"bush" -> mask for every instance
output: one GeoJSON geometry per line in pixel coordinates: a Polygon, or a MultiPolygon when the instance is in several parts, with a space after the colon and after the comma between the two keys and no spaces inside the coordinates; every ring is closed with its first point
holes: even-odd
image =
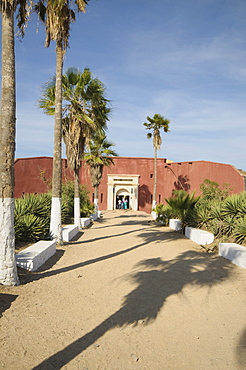
{"type": "MultiPolygon", "coordinates": [[[[74,212],[74,185],[73,181],[68,181],[62,185],[62,222],[64,223],[68,223],[73,222],[74,212]]],[[[94,212],[94,205],[90,202],[89,197],[89,192],[85,185],[80,185],[80,205],[81,217],[87,217],[94,212]]]]}
{"type": "Polygon", "coordinates": [[[15,224],[15,238],[17,242],[22,241],[26,241],[35,242],[41,239],[49,239],[50,237],[49,230],[50,218],[51,198],[50,194],[39,194],[37,195],[31,194],[29,195],[25,195],[21,198],[15,200],[15,210],[14,214],[15,224]]]}
{"type": "Polygon", "coordinates": [[[166,226],[169,224],[169,220],[172,218],[175,218],[175,216],[172,209],[169,205],[160,204],[155,207],[155,211],[157,214],[157,221],[162,223],[165,227],[166,226]]]}
{"type": "MultiPolygon", "coordinates": [[[[15,210],[14,214],[15,230],[15,236],[16,242],[35,242],[42,239],[45,240],[50,239],[49,229],[50,225],[51,201],[52,197],[51,193],[46,193],[44,194],[31,194],[25,195],[21,198],[15,200],[15,210]]],[[[62,223],[69,223],[73,222],[74,204],[74,198],[73,181],[62,184],[62,202],[61,213],[62,223]]],[[[89,192],[85,186],[81,186],[80,194],[81,208],[81,216],[87,216],[92,213],[94,209],[94,205],[89,202],[89,192]]]]}
{"type": "Polygon", "coordinates": [[[189,225],[193,226],[193,222],[195,215],[195,206],[199,199],[199,197],[195,197],[194,193],[190,194],[182,190],[175,190],[172,197],[168,199],[166,199],[166,201],[171,208],[173,212],[174,215],[181,221],[182,225],[182,230],[184,234],[185,227],[189,225]]]}

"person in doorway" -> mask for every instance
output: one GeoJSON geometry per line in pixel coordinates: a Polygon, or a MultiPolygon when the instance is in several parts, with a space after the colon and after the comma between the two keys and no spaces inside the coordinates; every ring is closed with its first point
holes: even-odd
{"type": "Polygon", "coordinates": [[[122,202],[120,198],[118,200],[117,208],[120,209],[121,209],[121,204],[122,202]]]}
{"type": "Polygon", "coordinates": [[[127,209],[127,202],[128,204],[127,199],[125,196],[123,200],[124,205],[124,209],[127,209]]]}

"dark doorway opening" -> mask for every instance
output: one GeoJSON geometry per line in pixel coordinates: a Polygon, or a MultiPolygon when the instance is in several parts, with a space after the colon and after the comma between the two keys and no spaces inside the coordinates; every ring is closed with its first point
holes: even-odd
{"type": "Polygon", "coordinates": [[[129,202],[130,198],[129,195],[123,196],[125,195],[117,195],[116,198],[116,209],[129,209],[129,202]],[[126,202],[123,201],[126,200],[126,202]]]}

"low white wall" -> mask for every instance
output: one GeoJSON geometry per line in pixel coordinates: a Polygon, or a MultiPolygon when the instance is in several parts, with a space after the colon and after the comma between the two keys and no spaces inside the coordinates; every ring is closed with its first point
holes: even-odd
{"type": "Polygon", "coordinates": [[[67,225],[62,228],[62,230],[63,240],[68,242],[74,237],[78,234],[79,230],[78,226],[74,225],[67,225]]]}
{"type": "Polygon", "coordinates": [[[92,214],[91,213],[90,218],[91,220],[96,221],[98,218],[97,212],[96,212],[92,214]]]}
{"type": "Polygon", "coordinates": [[[246,269],[246,248],[235,243],[219,243],[219,255],[229,260],[238,266],[246,269]]]}
{"type": "Polygon", "coordinates": [[[81,222],[82,228],[84,227],[88,227],[90,225],[91,221],[91,219],[89,218],[81,218],[81,222]]]}
{"type": "Polygon", "coordinates": [[[203,245],[211,244],[214,240],[214,236],[213,234],[206,231],[190,227],[186,227],[185,230],[185,236],[193,241],[198,244],[203,245]]]}
{"type": "Polygon", "coordinates": [[[56,250],[56,241],[52,240],[53,241],[40,241],[25,249],[16,254],[16,262],[19,267],[26,269],[30,271],[35,271],[42,265],[52,256],[55,254],[56,250]]]}
{"type": "Polygon", "coordinates": [[[169,227],[176,231],[177,231],[181,230],[182,226],[181,221],[178,219],[170,219],[169,222],[169,227]]]}

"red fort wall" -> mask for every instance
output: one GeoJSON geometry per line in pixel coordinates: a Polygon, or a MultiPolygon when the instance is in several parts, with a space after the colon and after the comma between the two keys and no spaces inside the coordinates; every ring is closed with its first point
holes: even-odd
{"type": "MultiPolygon", "coordinates": [[[[165,159],[157,158],[158,175],[157,180],[157,203],[164,203],[165,198],[171,197],[173,189],[181,189],[183,188],[189,192],[195,191],[197,195],[201,194],[199,188],[204,179],[208,179],[215,181],[221,185],[228,183],[232,189],[232,193],[241,193],[244,189],[244,177],[233,165],[204,161],[197,161],[166,163],[165,159]]],[[[99,206],[101,210],[107,210],[108,184],[108,175],[112,174],[117,175],[139,175],[138,198],[138,209],[150,213],[151,209],[154,180],[153,178],[154,164],[153,158],[121,157],[115,157],[114,160],[115,165],[108,167],[104,167],[103,175],[101,183],[99,187],[99,206]]],[[[23,158],[15,160],[15,197],[17,198],[27,193],[38,193],[47,192],[51,186],[53,158],[49,157],[36,157],[34,158],[23,158]]],[[[91,200],[93,200],[93,190],[90,180],[89,168],[83,162],[80,174],[81,183],[87,185],[91,195],[91,200]]],[[[62,169],[63,181],[69,180],[73,180],[73,174],[67,165],[67,159],[62,159],[62,169]]]]}

